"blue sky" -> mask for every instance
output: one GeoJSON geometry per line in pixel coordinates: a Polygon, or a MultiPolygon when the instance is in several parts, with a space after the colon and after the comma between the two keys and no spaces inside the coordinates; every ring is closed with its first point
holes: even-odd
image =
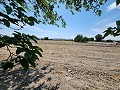
{"type": "MultiPolygon", "coordinates": [[[[44,25],[40,24],[33,26],[32,27],[27,25],[21,32],[25,32],[24,33],[36,35],[38,37],[43,37],[48,36],[50,38],[58,38],[73,39],[76,35],[81,34],[88,37],[93,37],[97,34],[103,34],[102,32],[108,28],[106,27],[112,27],[116,26],[116,20],[119,20],[120,18],[120,4],[117,8],[116,5],[115,0],[108,0],[106,4],[102,6],[101,5],[102,15],[100,17],[95,15],[96,14],[91,12],[93,11],[85,12],[87,11],[83,10],[79,13],[78,12],[76,13],[75,11],[75,15],[73,15],[67,10],[62,7],[58,10],[59,15],[62,15],[67,24],[66,28],[59,27],[50,25],[44,25]]],[[[12,35],[10,34],[14,31],[13,30],[3,27],[3,29],[0,29],[0,33],[3,34],[12,35]]],[[[113,39],[120,40],[120,37],[115,37],[109,36],[105,39],[113,39]]],[[[14,28],[14,25],[13,26],[14,28]]]]}

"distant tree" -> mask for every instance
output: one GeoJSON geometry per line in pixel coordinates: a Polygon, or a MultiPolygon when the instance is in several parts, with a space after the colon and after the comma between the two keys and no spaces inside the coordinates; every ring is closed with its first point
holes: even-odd
{"type": "Polygon", "coordinates": [[[97,34],[95,37],[96,41],[99,41],[97,42],[102,41],[103,38],[101,34],[97,34]]]}
{"type": "Polygon", "coordinates": [[[94,41],[94,38],[92,37],[88,39],[90,40],[88,41],[94,41]]]}
{"type": "Polygon", "coordinates": [[[44,37],[44,40],[49,40],[49,38],[48,37],[44,37]]]}
{"type": "Polygon", "coordinates": [[[85,35],[85,37],[81,34],[79,35],[77,35],[74,39],[75,42],[80,42],[85,43],[89,41],[89,37],[88,39],[85,35]]]}
{"type": "Polygon", "coordinates": [[[82,38],[80,42],[85,43],[87,43],[89,41],[89,37],[88,39],[86,36],[82,38]]]}
{"type": "Polygon", "coordinates": [[[106,40],[106,42],[113,42],[113,40],[109,39],[110,40],[106,40]]]}
{"type": "Polygon", "coordinates": [[[83,35],[81,34],[79,35],[77,35],[74,39],[75,42],[80,42],[83,37],[83,35]]]}

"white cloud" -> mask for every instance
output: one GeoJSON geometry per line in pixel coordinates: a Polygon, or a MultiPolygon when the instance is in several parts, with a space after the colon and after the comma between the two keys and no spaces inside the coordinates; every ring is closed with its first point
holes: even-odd
{"type": "Polygon", "coordinates": [[[30,26],[28,25],[23,28],[26,29],[27,29],[31,31],[35,31],[47,33],[51,33],[53,31],[45,30],[44,30],[37,26],[30,26]]]}
{"type": "Polygon", "coordinates": [[[98,33],[102,33],[109,27],[115,27],[116,26],[116,22],[106,22],[106,25],[104,22],[102,25],[98,25],[94,28],[92,30],[93,32],[98,33]]]}
{"type": "MultiPolygon", "coordinates": [[[[45,30],[44,30],[37,26],[33,26],[27,25],[26,26],[25,25],[23,29],[22,27],[22,31],[26,30],[29,31],[36,31],[34,32],[38,31],[38,33],[41,32],[47,33],[51,33],[53,31],[45,30]]],[[[21,28],[20,27],[16,25],[11,23],[12,28],[17,29],[21,28]]],[[[21,25],[23,24],[21,23],[20,23],[21,25]]]]}
{"type": "Polygon", "coordinates": [[[116,37],[109,35],[111,36],[108,36],[104,39],[107,40],[111,39],[114,40],[120,40],[120,36],[116,36],[116,37]]]}
{"type": "Polygon", "coordinates": [[[115,9],[120,9],[120,5],[116,6],[116,2],[114,2],[108,6],[106,11],[108,11],[108,12],[115,9]]]}
{"type": "Polygon", "coordinates": [[[93,28],[92,31],[97,33],[101,33],[107,29],[104,27],[98,27],[100,28],[97,27],[95,28],[93,28]]]}
{"type": "MultiPolygon", "coordinates": [[[[45,37],[46,36],[57,34],[51,30],[43,30],[43,29],[41,29],[39,26],[29,26],[29,25],[26,25],[22,30],[18,30],[18,32],[21,32],[22,33],[30,34],[30,35],[36,35],[37,37],[45,37]]],[[[9,35],[9,36],[12,36],[12,34],[14,31],[14,30],[6,27],[3,27],[3,29],[0,29],[0,34],[9,35]],[[3,30],[4,29],[4,30],[3,30]]],[[[17,25],[11,24],[11,27],[17,29],[20,27],[16,26],[17,25]]]]}
{"type": "Polygon", "coordinates": [[[110,21],[110,19],[105,19],[107,18],[103,19],[99,21],[96,23],[94,24],[97,25],[101,25],[102,24],[110,21]]]}

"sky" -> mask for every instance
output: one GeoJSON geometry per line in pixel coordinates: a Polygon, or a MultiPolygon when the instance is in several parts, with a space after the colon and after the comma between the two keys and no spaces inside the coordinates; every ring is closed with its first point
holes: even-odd
{"type": "MultiPolygon", "coordinates": [[[[120,18],[120,5],[116,7],[116,0],[108,0],[102,7],[101,5],[102,15],[100,17],[95,15],[96,14],[91,11],[87,12],[84,10],[83,9],[80,13],[76,12],[75,11],[75,15],[72,15],[69,10],[64,9],[63,7],[58,10],[58,14],[61,15],[66,22],[67,23],[66,28],[59,27],[51,25],[47,25],[37,24],[35,26],[31,26],[33,27],[27,25],[23,30],[21,30],[19,31],[28,34],[35,35],[40,38],[46,37],[53,38],[71,39],[74,39],[75,36],[79,34],[80,34],[84,35],[82,36],[93,37],[98,34],[102,34],[103,36],[103,32],[109,27],[115,27],[116,25],[116,20],[119,20],[120,18]]],[[[0,34],[2,34],[11,35],[13,32],[14,31],[10,29],[5,27],[1,27],[4,29],[0,29],[0,34]]],[[[104,39],[107,39],[120,40],[120,36],[116,37],[108,36],[108,37],[104,39]]],[[[13,25],[12,25],[13,27],[15,26],[13,25]]]]}

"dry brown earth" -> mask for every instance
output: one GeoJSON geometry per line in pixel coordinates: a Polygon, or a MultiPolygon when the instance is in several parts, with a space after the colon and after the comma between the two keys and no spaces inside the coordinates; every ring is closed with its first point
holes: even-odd
{"type": "MultiPolygon", "coordinates": [[[[17,70],[15,69],[8,72],[4,72],[0,69],[0,90],[44,90],[48,89],[55,90],[55,88],[59,87],[58,90],[120,90],[120,46],[115,46],[114,44],[104,43],[89,43],[85,44],[77,43],[70,41],[39,41],[38,44],[43,50],[43,56],[38,63],[37,69],[36,69],[30,71],[26,74],[21,70],[17,70]],[[45,84],[41,85],[40,85],[43,81],[44,83],[45,84]]],[[[0,58],[1,60],[5,59],[8,55],[4,48],[0,50],[0,58]]],[[[13,51],[15,50],[14,48],[13,51]]]]}

